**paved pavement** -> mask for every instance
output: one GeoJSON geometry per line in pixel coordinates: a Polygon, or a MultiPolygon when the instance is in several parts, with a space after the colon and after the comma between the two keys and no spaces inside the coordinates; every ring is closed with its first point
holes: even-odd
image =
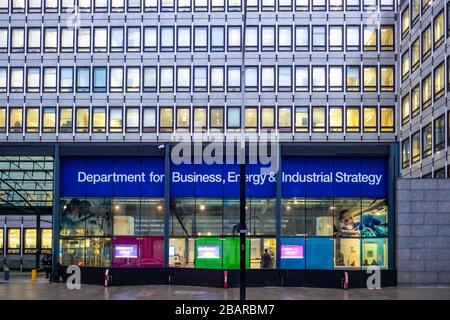
{"type": "MultiPolygon", "coordinates": [[[[183,286],[156,286],[152,285],[136,286],[114,286],[106,288],[99,286],[82,284],[80,290],[68,290],[65,283],[49,283],[41,274],[36,282],[32,283],[29,273],[19,274],[12,274],[10,282],[3,282],[3,273],[0,273],[0,300],[15,300],[19,299],[32,300],[143,300],[161,299],[166,300],[237,300],[239,296],[239,288],[226,289],[218,288],[183,286]]],[[[247,288],[247,296],[249,300],[262,300],[266,299],[277,300],[347,300],[359,300],[363,299],[378,300],[405,300],[429,299],[450,300],[450,287],[407,287],[385,288],[379,290],[357,289],[346,290],[340,289],[306,288],[276,287],[265,287],[263,288],[247,288]]]]}

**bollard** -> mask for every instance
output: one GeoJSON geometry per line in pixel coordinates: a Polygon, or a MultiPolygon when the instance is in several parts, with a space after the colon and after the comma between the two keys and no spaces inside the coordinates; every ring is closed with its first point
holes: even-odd
{"type": "Polygon", "coordinates": [[[344,274],[344,287],[342,288],[347,289],[349,288],[349,278],[347,270],[344,274]]]}
{"type": "Polygon", "coordinates": [[[31,274],[31,278],[32,282],[35,282],[37,278],[37,269],[32,269],[31,274]]]}
{"type": "Polygon", "coordinates": [[[4,279],[5,281],[9,281],[9,269],[5,264],[4,269],[4,279]]]}
{"type": "Polygon", "coordinates": [[[225,270],[224,273],[224,288],[228,288],[228,271],[225,270]]]}
{"type": "Polygon", "coordinates": [[[109,286],[109,269],[106,269],[104,276],[104,286],[107,287],[109,286]]]}

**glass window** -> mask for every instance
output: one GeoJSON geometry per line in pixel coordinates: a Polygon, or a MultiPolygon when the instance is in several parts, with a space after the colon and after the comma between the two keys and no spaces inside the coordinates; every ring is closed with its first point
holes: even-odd
{"type": "Polygon", "coordinates": [[[60,92],[73,92],[73,68],[71,67],[61,67],[60,70],[60,92]]]}
{"type": "Polygon", "coordinates": [[[395,31],[394,26],[391,26],[385,25],[380,27],[380,31],[381,51],[393,51],[394,49],[395,41],[394,43],[395,31]]]}
{"type": "Polygon", "coordinates": [[[375,26],[364,26],[363,30],[364,44],[364,51],[376,51],[377,49],[377,27],[375,26]]]}
{"type": "Polygon", "coordinates": [[[24,28],[11,28],[11,42],[10,46],[11,48],[11,52],[20,52],[20,53],[24,52],[24,28]]]}
{"type": "Polygon", "coordinates": [[[311,0],[295,0],[295,7],[296,11],[308,11],[309,9],[309,1],[311,0]]]}
{"type": "Polygon", "coordinates": [[[9,132],[14,133],[22,133],[23,131],[23,127],[22,129],[23,123],[23,113],[22,108],[21,108],[14,107],[9,109],[9,115],[10,113],[9,120],[9,132]]]}
{"type": "Polygon", "coordinates": [[[364,132],[376,132],[377,130],[377,108],[375,107],[370,107],[364,106],[364,113],[363,118],[364,132]]]}
{"type": "Polygon", "coordinates": [[[155,67],[144,67],[144,72],[143,87],[144,85],[143,91],[146,92],[156,92],[157,88],[157,68],[155,67]]]}
{"type": "Polygon", "coordinates": [[[258,91],[258,67],[251,67],[247,66],[246,68],[245,66],[245,90],[248,92],[254,92],[258,91]]]}
{"type": "Polygon", "coordinates": [[[341,26],[330,26],[329,29],[329,50],[332,51],[342,51],[343,47],[343,34],[342,36],[343,31],[343,27],[341,26]]]}
{"type": "Polygon", "coordinates": [[[187,12],[191,11],[191,0],[178,0],[178,2],[177,7],[179,12],[184,12],[189,11],[187,12]]]}
{"type": "Polygon", "coordinates": [[[190,67],[177,67],[177,91],[180,92],[190,91],[190,67]]]}
{"type": "Polygon", "coordinates": [[[170,107],[161,107],[160,110],[160,132],[172,132],[173,128],[173,109],[170,107]]]}
{"type": "Polygon", "coordinates": [[[419,38],[415,40],[411,46],[411,56],[412,72],[413,72],[419,67],[420,63],[420,43],[419,38]]]}
{"type": "Polygon", "coordinates": [[[44,0],[45,2],[45,11],[46,13],[53,12],[57,12],[58,10],[58,4],[57,0],[44,0]]]}
{"type": "Polygon", "coordinates": [[[312,91],[326,91],[326,67],[324,66],[313,66],[312,69],[312,91]]]}
{"type": "Polygon", "coordinates": [[[279,26],[278,29],[278,50],[281,51],[291,51],[292,49],[292,27],[290,26],[279,26]]]}
{"type": "Polygon", "coordinates": [[[104,107],[95,107],[93,108],[92,109],[92,132],[100,133],[101,132],[105,132],[106,130],[106,108],[104,107]]]}
{"type": "Polygon", "coordinates": [[[177,27],[177,51],[181,52],[186,51],[191,51],[191,28],[190,26],[184,27],[186,26],[181,26],[177,27]]]}
{"type": "Polygon", "coordinates": [[[298,132],[308,132],[309,130],[309,112],[308,107],[296,107],[295,110],[295,131],[298,132]]]}
{"type": "Polygon", "coordinates": [[[61,107],[59,110],[59,132],[62,133],[70,133],[72,132],[73,120],[72,108],[68,107],[61,107]]]}
{"type": "Polygon", "coordinates": [[[207,67],[203,67],[198,66],[194,67],[194,77],[193,81],[194,91],[197,92],[206,92],[207,90],[207,67]]]}
{"type": "Polygon", "coordinates": [[[375,66],[364,66],[363,69],[363,73],[364,85],[363,90],[366,92],[373,92],[377,91],[377,67],[375,66]]]}
{"type": "Polygon", "coordinates": [[[410,144],[409,137],[402,142],[402,167],[405,168],[409,166],[410,158],[410,144]]]}
{"type": "Polygon", "coordinates": [[[109,9],[113,12],[123,12],[124,10],[124,0],[111,0],[111,9],[109,9]]]}
{"type": "Polygon", "coordinates": [[[141,0],[127,0],[127,11],[130,12],[140,12],[141,8],[141,0]]]}
{"type": "Polygon", "coordinates": [[[194,117],[193,126],[194,132],[205,132],[207,127],[207,112],[206,108],[202,107],[195,107],[194,110],[194,117]]]}
{"type": "Polygon", "coordinates": [[[296,26],[295,29],[295,50],[298,51],[308,51],[309,49],[309,26],[296,26]]]}
{"type": "Polygon", "coordinates": [[[40,52],[41,50],[41,29],[39,28],[28,28],[28,36],[27,43],[28,41],[27,48],[27,52],[31,53],[34,52],[40,52]]]}
{"type": "Polygon", "coordinates": [[[289,66],[279,66],[278,71],[278,91],[281,92],[292,91],[292,68],[289,66]]]}
{"type": "Polygon", "coordinates": [[[412,89],[411,94],[411,113],[412,117],[413,117],[417,116],[420,112],[420,85],[418,85],[412,89]]]}
{"type": "Polygon", "coordinates": [[[312,110],[312,131],[315,132],[325,132],[326,130],[326,107],[313,107],[312,110]]]}
{"type": "Polygon", "coordinates": [[[354,267],[359,268],[361,264],[360,260],[361,258],[361,239],[342,238],[338,238],[334,240],[335,246],[335,267],[337,268],[341,267],[352,268],[354,267]]]}
{"type": "Polygon", "coordinates": [[[89,132],[89,108],[77,108],[76,111],[76,132],[79,133],[85,133],[89,132]]]}
{"type": "Polygon", "coordinates": [[[90,68],[88,67],[77,67],[77,92],[89,92],[90,88],[90,68]]]}
{"type": "Polygon", "coordinates": [[[291,114],[291,107],[278,107],[278,128],[280,132],[290,132],[291,130],[292,117],[291,114]]]}
{"type": "Polygon", "coordinates": [[[228,51],[240,51],[241,49],[241,27],[239,26],[229,26],[228,29],[228,51]]]}
{"type": "Polygon", "coordinates": [[[394,132],[394,108],[392,107],[381,107],[380,116],[381,114],[381,132],[394,132]]]}
{"type": "Polygon", "coordinates": [[[127,51],[130,52],[137,52],[141,50],[141,43],[140,38],[141,40],[140,30],[141,32],[140,27],[136,27],[132,26],[134,27],[127,27],[127,51]]]}
{"type": "Polygon", "coordinates": [[[395,82],[394,84],[395,75],[395,71],[394,66],[381,66],[380,72],[381,84],[381,91],[384,92],[393,92],[395,88],[395,82]]]}
{"type": "Polygon", "coordinates": [[[347,66],[346,73],[346,90],[349,91],[359,91],[360,89],[360,67],[358,66],[347,66]]]}
{"type": "Polygon", "coordinates": [[[264,51],[274,51],[275,49],[275,27],[269,26],[262,26],[261,29],[261,34],[262,44],[261,50],[264,51]]]}
{"type": "Polygon", "coordinates": [[[309,89],[309,67],[307,66],[296,66],[295,69],[295,91],[299,92],[300,91],[308,91],[309,89]]]}
{"type": "Polygon", "coordinates": [[[122,132],[123,120],[123,109],[120,107],[111,107],[113,108],[109,108],[109,132],[114,133],[120,133],[122,132]]]}
{"type": "Polygon", "coordinates": [[[444,40],[444,33],[445,35],[444,26],[444,11],[442,10],[438,15],[434,17],[434,48],[436,48],[442,44],[444,40]]]}
{"type": "Polygon", "coordinates": [[[359,51],[360,49],[360,27],[358,26],[351,26],[351,25],[346,27],[346,50],[349,51],[359,51]]]}
{"type": "Polygon", "coordinates": [[[408,32],[409,32],[410,22],[410,15],[409,6],[403,10],[403,11],[401,15],[401,23],[402,37],[405,37],[408,32]]]}
{"type": "Polygon", "coordinates": [[[275,111],[273,107],[261,107],[261,128],[266,129],[275,127],[275,111]]]}
{"type": "Polygon", "coordinates": [[[223,130],[223,123],[224,119],[223,108],[221,107],[211,107],[210,112],[210,125],[211,131],[220,132],[224,131],[223,130]]]}
{"type": "Polygon", "coordinates": [[[31,68],[27,68],[27,92],[39,92],[40,90],[40,69],[39,67],[35,68],[31,68]]]}
{"type": "Polygon", "coordinates": [[[126,108],[126,132],[131,132],[135,133],[139,132],[140,126],[139,122],[140,114],[139,116],[140,111],[139,107],[130,107],[126,108]]]}
{"type": "Polygon", "coordinates": [[[42,131],[45,133],[52,133],[56,131],[56,109],[52,107],[46,107],[42,109],[43,117],[43,127],[42,131]]]}
{"type": "Polygon", "coordinates": [[[158,0],[144,0],[144,11],[147,12],[156,12],[157,10],[158,4],[158,0]]]}
{"type": "Polygon", "coordinates": [[[5,67],[0,67],[0,92],[6,92],[7,90],[7,68],[5,67]]]}
{"type": "Polygon", "coordinates": [[[156,52],[157,50],[157,28],[155,27],[144,27],[144,51],[147,52],[156,52]]]}
{"type": "Polygon", "coordinates": [[[404,81],[409,78],[410,64],[409,50],[405,52],[402,57],[402,80],[404,81]]]}
{"type": "Polygon", "coordinates": [[[445,116],[443,115],[435,120],[434,123],[434,151],[437,152],[445,147],[445,116]]]}
{"type": "Polygon", "coordinates": [[[411,0],[411,10],[412,24],[414,24],[417,20],[419,18],[420,12],[420,4],[421,0],[411,0]]]}
{"type": "Polygon", "coordinates": [[[107,82],[107,72],[106,67],[94,67],[93,70],[93,92],[106,92],[107,82]]]}
{"type": "Polygon", "coordinates": [[[123,90],[123,68],[121,67],[110,67],[110,92],[122,92],[123,90]]]}
{"type": "Polygon", "coordinates": [[[10,254],[18,254],[20,253],[21,241],[21,230],[17,228],[8,228],[7,231],[7,253],[10,254]]]}
{"type": "Polygon", "coordinates": [[[422,146],[423,158],[425,158],[431,155],[432,153],[432,125],[431,123],[427,125],[422,129],[422,146]]]}
{"type": "Polygon", "coordinates": [[[12,0],[11,5],[12,3],[12,12],[15,13],[24,13],[25,11],[25,0],[12,0]]]}
{"type": "Polygon", "coordinates": [[[26,109],[26,132],[29,133],[35,133],[39,132],[39,122],[40,124],[39,117],[39,108],[35,107],[29,107],[27,108],[26,109]]]}
{"type": "Polygon", "coordinates": [[[44,52],[57,52],[57,28],[45,28],[44,31],[44,52]]]}
{"type": "Polygon", "coordinates": [[[410,98],[409,93],[402,98],[402,123],[405,124],[409,121],[410,111],[410,98]]]}
{"type": "Polygon", "coordinates": [[[46,92],[56,92],[57,82],[57,69],[52,67],[44,67],[43,70],[43,75],[44,73],[43,80],[43,91],[46,92]]]}
{"type": "Polygon", "coordinates": [[[143,132],[149,133],[152,132],[156,132],[156,108],[152,107],[144,107],[143,110],[143,122],[142,124],[143,128],[143,132]]]}
{"type": "Polygon", "coordinates": [[[2,133],[6,132],[6,108],[0,108],[0,132],[2,133]]]}
{"type": "Polygon", "coordinates": [[[70,28],[61,28],[60,31],[60,51],[63,52],[73,52],[74,48],[74,29],[70,28]]]}
{"type": "Polygon", "coordinates": [[[333,236],[333,212],[334,208],[333,203],[333,199],[321,198],[306,198],[306,221],[305,230],[307,236],[333,236]]]}
{"type": "Polygon", "coordinates": [[[10,92],[23,92],[24,82],[24,71],[22,67],[13,67],[15,68],[10,68],[10,92]]]}
{"type": "Polygon", "coordinates": [[[314,51],[322,51],[326,50],[326,27],[324,26],[313,26],[312,29],[313,50],[314,51]]]}
{"type": "Polygon", "coordinates": [[[6,53],[8,50],[8,29],[6,28],[0,28],[0,52],[2,53],[6,53]]]}
{"type": "Polygon", "coordinates": [[[129,92],[139,92],[140,90],[140,67],[127,67],[127,84],[126,91],[129,92]]]}
{"type": "Polygon", "coordinates": [[[225,28],[221,26],[211,26],[210,31],[211,29],[210,44],[210,50],[214,52],[220,51],[224,51],[225,43],[225,28]]]}
{"type": "Polygon", "coordinates": [[[172,27],[171,27],[164,26],[160,27],[160,50],[163,52],[173,52],[174,50],[174,28],[172,27]]]}
{"type": "Polygon", "coordinates": [[[204,26],[195,26],[194,29],[194,51],[198,52],[202,52],[207,51],[208,41],[208,27],[204,26]]]}
{"type": "Polygon", "coordinates": [[[240,129],[240,124],[241,108],[239,107],[228,107],[227,110],[227,127],[230,129],[240,129]]]}
{"type": "Polygon", "coordinates": [[[434,71],[434,99],[435,101],[444,95],[445,81],[445,74],[444,63],[441,63],[434,71]]]}
{"type": "Polygon", "coordinates": [[[431,26],[428,26],[422,33],[422,61],[423,61],[430,56],[431,52],[432,41],[431,34],[431,26]]]}
{"type": "Polygon", "coordinates": [[[342,107],[330,107],[329,110],[329,131],[332,132],[342,132],[343,130],[343,112],[342,107]]]}
{"type": "Polygon", "coordinates": [[[160,91],[163,92],[173,92],[174,80],[174,72],[173,67],[160,67],[160,91]]]}
{"type": "Polygon", "coordinates": [[[224,89],[224,67],[215,67],[211,66],[210,71],[211,72],[210,79],[210,90],[214,92],[222,92],[224,89]]]}
{"type": "Polygon", "coordinates": [[[90,52],[90,35],[91,31],[90,28],[79,28],[77,31],[77,48],[78,52],[90,52]]]}
{"type": "Polygon", "coordinates": [[[343,0],[329,0],[329,10],[332,11],[342,11],[343,9],[343,0]]]}
{"type": "Polygon", "coordinates": [[[356,132],[360,132],[360,108],[358,107],[347,107],[346,112],[346,131],[350,133],[356,132]]]}
{"type": "Polygon", "coordinates": [[[432,93],[432,78],[430,73],[429,75],[425,77],[422,81],[422,108],[424,109],[431,105],[432,93]]]}
{"type": "Polygon", "coordinates": [[[110,51],[113,52],[123,52],[124,44],[124,31],[123,27],[111,27],[110,32],[110,51]]]}
{"type": "Polygon", "coordinates": [[[315,11],[322,11],[326,10],[326,1],[324,0],[312,0],[312,10],[315,11]]]}
{"type": "Polygon", "coordinates": [[[275,89],[275,67],[264,66],[262,67],[261,68],[261,91],[274,91],[275,89]]]}
{"type": "Polygon", "coordinates": [[[176,126],[177,130],[182,131],[186,131],[188,132],[190,128],[190,109],[185,107],[177,107],[176,122],[176,126]]]}
{"type": "Polygon", "coordinates": [[[248,131],[252,131],[250,132],[256,131],[258,122],[258,118],[257,109],[256,107],[245,107],[245,119],[244,117],[245,123],[245,130],[248,131]]]}

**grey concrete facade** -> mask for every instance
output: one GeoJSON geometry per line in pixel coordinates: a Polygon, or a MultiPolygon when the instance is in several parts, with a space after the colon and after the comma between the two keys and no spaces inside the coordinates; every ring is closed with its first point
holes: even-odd
{"type": "Polygon", "coordinates": [[[397,220],[396,224],[398,284],[409,284],[450,285],[450,180],[446,179],[397,179],[397,220]]]}

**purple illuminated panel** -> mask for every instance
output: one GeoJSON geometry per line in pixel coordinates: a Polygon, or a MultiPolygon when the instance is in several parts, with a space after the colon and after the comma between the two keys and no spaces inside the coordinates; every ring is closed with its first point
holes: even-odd
{"type": "Polygon", "coordinates": [[[303,246],[299,245],[281,245],[281,258],[284,259],[303,259],[304,257],[304,250],[303,246]]]}
{"type": "Polygon", "coordinates": [[[117,258],[138,258],[138,248],[137,244],[116,244],[115,247],[114,257],[117,258]]]}
{"type": "Polygon", "coordinates": [[[216,246],[206,245],[204,246],[200,246],[198,247],[197,258],[202,259],[220,258],[220,251],[219,246],[216,246]]]}

